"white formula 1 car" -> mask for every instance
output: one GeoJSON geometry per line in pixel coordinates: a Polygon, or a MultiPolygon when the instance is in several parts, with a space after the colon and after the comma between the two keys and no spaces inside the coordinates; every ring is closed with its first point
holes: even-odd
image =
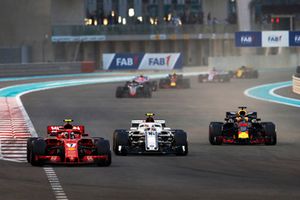
{"type": "Polygon", "coordinates": [[[116,155],[126,155],[130,153],[134,154],[151,153],[173,154],[180,155],[184,156],[188,154],[188,148],[187,135],[185,131],[177,129],[172,130],[172,129],[165,126],[165,120],[155,120],[152,118],[153,114],[147,114],[148,118],[145,120],[131,120],[131,128],[128,130],[122,129],[118,129],[114,131],[113,138],[113,150],[116,155]]]}
{"type": "Polygon", "coordinates": [[[200,74],[198,77],[198,81],[199,83],[208,82],[219,82],[223,83],[226,82],[230,82],[231,76],[228,72],[226,72],[219,70],[213,69],[206,74],[200,74]]]}

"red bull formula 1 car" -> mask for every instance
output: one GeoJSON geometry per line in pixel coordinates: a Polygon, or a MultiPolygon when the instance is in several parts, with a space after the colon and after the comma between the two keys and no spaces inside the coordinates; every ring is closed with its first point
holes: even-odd
{"type": "Polygon", "coordinates": [[[65,125],[53,125],[47,127],[47,138],[37,137],[32,137],[27,140],[27,161],[34,166],[39,166],[47,163],[70,164],[96,164],[99,166],[109,166],[111,163],[111,154],[109,141],[104,139],[100,137],[89,137],[84,131],[84,126],[80,125],[71,125],[72,120],[64,120],[65,125]]]}
{"type": "Polygon", "coordinates": [[[246,107],[239,107],[240,110],[237,112],[226,112],[225,122],[211,122],[209,126],[209,141],[212,145],[231,144],[255,144],[276,145],[277,141],[276,128],[274,123],[270,122],[260,122],[260,120],[257,116],[257,112],[247,112],[246,107]]]}
{"type": "Polygon", "coordinates": [[[189,79],[183,78],[183,75],[179,75],[175,73],[173,74],[169,74],[168,77],[161,79],[160,78],[159,84],[159,88],[163,89],[176,88],[180,88],[184,89],[189,88],[191,87],[189,79]]]}

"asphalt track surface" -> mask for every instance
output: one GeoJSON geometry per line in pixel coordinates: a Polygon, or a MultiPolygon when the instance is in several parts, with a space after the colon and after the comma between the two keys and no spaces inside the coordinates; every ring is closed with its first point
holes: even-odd
{"type": "MultiPolygon", "coordinates": [[[[134,200],[147,199],[265,199],[300,199],[300,136],[299,125],[300,113],[298,108],[257,100],[244,96],[243,91],[250,87],[262,84],[290,80],[291,73],[284,72],[276,73],[263,73],[258,80],[235,80],[227,84],[199,84],[192,78],[192,88],[185,90],[160,90],[153,94],[153,99],[116,99],[114,95],[117,84],[100,84],[62,88],[31,93],[23,96],[22,101],[33,123],[38,134],[42,136],[46,134],[46,126],[50,124],[60,124],[62,119],[70,117],[86,126],[86,130],[93,136],[104,136],[112,141],[112,133],[115,128],[129,128],[130,120],[144,118],[145,112],[154,112],[158,118],[167,120],[167,125],[173,128],[185,129],[188,133],[190,154],[186,157],[166,156],[129,156],[125,157],[113,156],[113,163],[109,168],[56,166],[53,167],[69,200],[90,199],[130,199],[134,200]],[[253,146],[232,145],[212,146],[208,143],[208,126],[210,121],[223,121],[226,111],[233,111],[240,105],[246,105],[251,110],[257,111],[263,121],[272,121],[277,125],[278,145],[274,146],[257,145],[253,146]]],[[[55,199],[43,169],[26,163],[14,163],[0,160],[0,199],[55,199]]]]}

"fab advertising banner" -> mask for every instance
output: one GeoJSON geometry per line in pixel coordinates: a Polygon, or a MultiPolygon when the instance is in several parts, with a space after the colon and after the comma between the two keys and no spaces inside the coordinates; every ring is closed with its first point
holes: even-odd
{"type": "Polygon", "coordinates": [[[183,65],[181,53],[114,53],[110,54],[103,54],[103,69],[106,70],[165,70],[182,69],[183,65]]]}

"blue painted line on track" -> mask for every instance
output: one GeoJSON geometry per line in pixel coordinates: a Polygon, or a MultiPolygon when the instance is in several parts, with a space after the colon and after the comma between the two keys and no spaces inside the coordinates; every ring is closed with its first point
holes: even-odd
{"type": "Polygon", "coordinates": [[[41,79],[58,78],[62,78],[79,77],[85,77],[102,76],[110,75],[125,74],[129,74],[129,72],[98,72],[96,73],[91,73],[73,74],[69,74],[51,75],[44,75],[32,76],[20,77],[16,77],[0,78],[0,82],[14,81],[29,80],[41,79]]]}
{"type": "MultiPolygon", "coordinates": [[[[118,82],[132,80],[135,76],[136,75],[131,75],[129,76],[125,76],[103,77],[93,78],[83,79],[61,80],[45,82],[32,83],[15,85],[3,88],[0,89],[0,97],[16,97],[30,92],[56,88],[74,86],[85,85],[89,84],[104,83],[118,82]]],[[[162,78],[167,76],[167,74],[153,74],[148,76],[153,79],[162,78]]],[[[187,76],[194,76],[196,75],[206,73],[204,72],[192,72],[188,73],[181,73],[187,76]]]]}
{"type": "Polygon", "coordinates": [[[281,82],[269,84],[262,85],[250,88],[244,91],[244,94],[247,96],[257,99],[265,101],[277,103],[295,107],[300,107],[300,100],[282,96],[275,93],[276,90],[283,88],[292,86],[292,81],[288,81],[284,82],[281,82]]]}

